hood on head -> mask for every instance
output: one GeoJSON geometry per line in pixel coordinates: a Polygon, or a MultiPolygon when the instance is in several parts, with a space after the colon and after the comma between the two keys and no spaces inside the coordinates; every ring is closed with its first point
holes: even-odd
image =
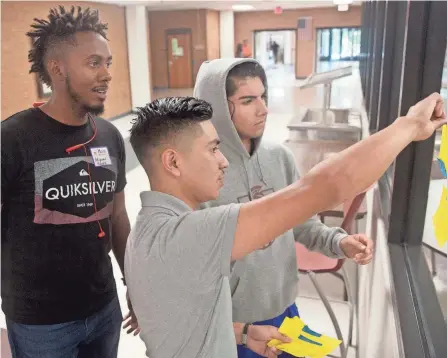
{"type": "MultiPolygon", "coordinates": [[[[232,59],[218,59],[210,61],[205,61],[201,66],[197,75],[193,96],[206,101],[210,103],[213,109],[213,116],[211,120],[217,131],[223,145],[231,147],[235,152],[247,157],[250,157],[241,140],[232,121],[228,105],[226,93],[226,80],[231,69],[242,63],[248,62],[259,63],[253,59],[232,59]]],[[[253,154],[258,149],[262,136],[254,140],[253,154]]]]}

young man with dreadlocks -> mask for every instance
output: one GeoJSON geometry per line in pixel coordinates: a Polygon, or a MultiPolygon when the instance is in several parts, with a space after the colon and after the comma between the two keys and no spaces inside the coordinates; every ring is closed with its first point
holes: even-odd
{"type": "MultiPolygon", "coordinates": [[[[48,20],[36,19],[28,36],[34,41],[29,54],[32,73],[36,73],[53,91],[47,103],[16,113],[1,123],[1,133],[2,267],[2,308],[6,317],[9,339],[13,357],[87,357],[116,358],[122,319],[109,253],[111,247],[122,271],[125,247],[130,228],[124,200],[125,174],[125,152],[123,140],[118,130],[109,122],[95,117],[102,113],[111,77],[109,70],[112,59],[106,36],[107,24],[101,23],[97,11],[72,7],[69,11],[61,7],[50,11],[48,20]]],[[[139,328],[131,309],[126,326],[131,326],[128,332],[139,333],[139,328]]]]}

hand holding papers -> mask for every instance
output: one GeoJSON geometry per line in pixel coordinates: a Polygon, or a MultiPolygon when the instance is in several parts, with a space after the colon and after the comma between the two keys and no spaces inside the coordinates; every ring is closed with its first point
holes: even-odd
{"type": "Polygon", "coordinates": [[[291,343],[283,343],[277,340],[273,340],[268,343],[268,347],[273,347],[297,357],[322,358],[331,353],[342,341],[322,335],[311,330],[300,318],[296,317],[291,318],[286,317],[278,331],[293,340],[291,343]]]}

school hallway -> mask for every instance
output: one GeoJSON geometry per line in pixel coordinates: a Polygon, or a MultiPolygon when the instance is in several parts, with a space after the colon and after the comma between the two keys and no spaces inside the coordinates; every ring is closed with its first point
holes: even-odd
{"type": "MultiPolygon", "coordinates": [[[[105,22],[114,64],[103,62],[111,79],[102,117],[117,127],[124,139],[126,154],[126,208],[132,227],[141,208],[140,192],[150,190],[147,176],[129,144],[130,130],[136,109],[157,98],[172,96],[192,96],[195,80],[203,63],[221,58],[252,57],[265,66],[268,82],[268,114],[263,140],[285,145],[293,152],[299,174],[303,176],[317,164],[379,131],[406,130],[393,124],[403,121],[414,104],[431,93],[439,92],[447,109],[447,1],[274,1],[254,0],[244,4],[236,0],[195,1],[177,0],[103,0],[85,2],[2,1],[2,85],[1,116],[3,121],[35,103],[60,98],[57,91],[70,92],[68,74],[65,89],[48,86],[41,73],[30,73],[29,50],[40,46],[25,35],[35,19],[47,19],[49,9],[56,5],[90,7],[99,11],[101,22],[105,22]]],[[[338,206],[318,213],[327,226],[346,226],[350,234],[365,233],[374,243],[373,259],[368,265],[358,266],[350,260],[334,259],[307,250],[298,242],[295,246],[300,278],[296,301],[301,318],[313,332],[340,339],[341,343],[329,357],[353,358],[445,358],[447,350],[447,230],[446,222],[447,176],[443,163],[447,163],[447,126],[422,142],[408,144],[371,188],[338,206]]],[[[98,268],[98,259],[92,255],[74,256],[63,241],[63,252],[75,258],[55,265],[25,246],[42,246],[40,236],[34,233],[30,242],[11,241],[24,257],[15,256],[2,241],[4,303],[12,286],[27,286],[22,278],[47,288],[51,280],[33,280],[30,274],[10,279],[22,268],[37,267],[38,273],[70,268],[71,263],[79,265],[79,256],[98,268]],[[28,266],[21,263],[28,253],[28,266]]],[[[24,180],[14,172],[24,159],[15,154],[16,142],[8,146],[6,141],[2,150],[10,160],[2,160],[12,177],[7,182],[21,185],[16,194],[37,192],[34,182],[24,180]]],[[[142,358],[146,356],[143,341],[122,329],[118,358],[142,358]]],[[[369,152],[382,160],[359,161],[350,157],[350,172],[359,171],[358,167],[374,169],[387,157],[379,144],[369,152]]],[[[123,318],[127,313],[126,291],[118,264],[110,252],[123,318]]],[[[54,299],[63,311],[68,308],[67,297],[86,295],[69,274],[61,281],[77,293],[54,299]]],[[[1,358],[11,358],[4,314],[0,312],[1,358]]],[[[39,136],[35,146],[22,146],[31,154],[39,153],[40,145],[53,148],[60,138],[43,139],[39,136]]],[[[35,133],[28,120],[21,129],[20,145],[35,133]]],[[[89,236],[66,231],[67,236],[85,253],[85,246],[76,239],[89,236]]],[[[9,211],[2,205],[8,217],[21,216],[22,206],[9,211]]],[[[36,199],[22,207],[35,215],[36,199]]],[[[45,232],[51,240],[60,238],[50,226],[45,232]]],[[[41,157],[29,162],[29,176],[41,157]]],[[[20,297],[19,287],[12,287],[11,297],[20,297]]],[[[17,300],[17,310],[33,311],[17,300]]],[[[28,220],[14,226],[23,233],[28,220]]],[[[78,279],[84,283],[93,281],[90,274],[78,279]]],[[[80,72],[74,71],[78,81],[86,86],[80,72]]],[[[46,59],[46,49],[42,45],[41,58],[46,59]]],[[[390,142],[401,138],[396,131],[390,142]]],[[[93,87],[94,92],[103,93],[103,88],[93,87]]],[[[6,233],[7,239],[20,236],[6,233]]],[[[46,249],[51,255],[58,249],[46,249]]],[[[71,31],[71,22],[64,31],[71,31]]]]}

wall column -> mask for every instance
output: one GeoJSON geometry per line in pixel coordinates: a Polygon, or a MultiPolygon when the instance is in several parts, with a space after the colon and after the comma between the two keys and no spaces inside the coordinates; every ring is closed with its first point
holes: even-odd
{"type": "Polygon", "coordinates": [[[235,58],[235,49],[236,51],[234,40],[235,39],[234,34],[234,15],[233,11],[220,11],[220,54],[221,58],[235,58]]]}
{"type": "Polygon", "coordinates": [[[129,5],[125,7],[126,18],[127,40],[128,50],[130,81],[132,105],[132,110],[136,110],[137,107],[142,107],[151,101],[151,87],[149,69],[148,30],[148,15],[145,5],[129,5]]]}

